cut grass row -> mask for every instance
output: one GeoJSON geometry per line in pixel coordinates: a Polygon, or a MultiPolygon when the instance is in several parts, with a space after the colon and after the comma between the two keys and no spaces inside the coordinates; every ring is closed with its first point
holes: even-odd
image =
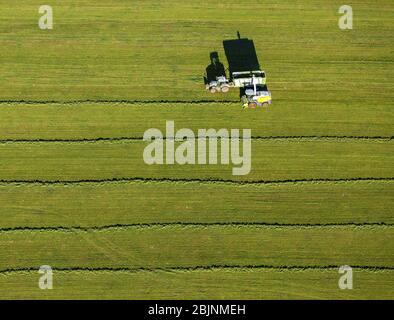
{"type": "Polygon", "coordinates": [[[12,272],[0,276],[0,288],[8,288],[2,292],[2,299],[183,299],[187,298],[192,299],[280,299],[391,299],[394,293],[394,271],[390,270],[380,271],[374,271],[359,269],[354,269],[354,290],[339,290],[338,285],[339,274],[336,268],[325,270],[312,269],[298,270],[272,269],[226,269],[218,268],[210,270],[178,271],[157,271],[153,272],[145,271],[134,272],[120,271],[54,271],[53,290],[40,290],[37,284],[39,275],[37,271],[23,272],[12,272]]]}
{"type": "Polygon", "coordinates": [[[213,129],[228,128],[251,129],[253,137],[303,136],[392,137],[394,133],[393,129],[394,115],[391,101],[372,106],[359,101],[352,104],[336,102],[300,102],[294,101],[279,101],[267,112],[263,110],[242,110],[239,103],[147,103],[123,104],[111,103],[39,104],[0,104],[0,140],[13,140],[60,139],[64,140],[106,138],[141,138],[146,130],[150,128],[158,128],[165,134],[166,121],[171,120],[175,122],[176,129],[191,128],[196,134],[198,129],[213,129]]]}
{"type": "Polygon", "coordinates": [[[274,181],[308,179],[342,179],[365,178],[392,178],[394,174],[393,162],[394,150],[394,141],[371,141],[367,140],[347,141],[331,141],[315,139],[295,141],[284,140],[262,140],[252,141],[252,163],[251,174],[244,176],[232,176],[232,165],[146,165],[143,159],[143,152],[148,143],[143,141],[111,141],[63,143],[57,142],[23,143],[8,143],[0,144],[1,161],[0,166],[0,180],[5,181],[65,181],[127,179],[139,178],[148,179],[216,179],[246,181],[274,181]]]}
{"type": "MultiPolygon", "coordinates": [[[[357,26],[349,32],[338,29],[338,8],[343,4],[338,0],[329,2],[322,0],[296,2],[289,0],[283,1],[279,4],[275,1],[265,1],[248,7],[236,0],[230,0],[224,3],[192,3],[176,0],[159,3],[153,0],[139,1],[137,5],[121,0],[111,0],[102,5],[89,0],[77,2],[68,0],[53,4],[55,29],[48,31],[38,29],[38,7],[42,4],[36,0],[22,0],[15,4],[2,0],[0,4],[0,40],[2,44],[0,74],[0,100],[54,100],[65,101],[87,99],[100,99],[183,100],[191,101],[212,98],[204,89],[202,78],[211,51],[218,51],[225,62],[221,40],[235,38],[238,29],[243,36],[254,40],[262,68],[267,71],[269,84],[276,100],[342,101],[381,102],[392,100],[393,63],[392,54],[393,32],[392,5],[390,0],[368,1],[358,0],[351,3],[357,13],[357,26]],[[256,20],[250,29],[250,20],[256,14],[265,18],[256,20]]],[[[227,98],[238,101],[238,93],[234,90],[227,98]]]]}
{"type": "Polygon", "coordinates": [[[0,236],[0,270],[32,268],[48,264],[54,268],[184,268],[220,266],[270,266],[279,267],[306,266],[321,267],[346,265],[366,267],[394,267],[394,254],[392,248],[394,237],[394,226],[372,226],[286,227],[260,226],[147,226],[145,227],[127,227],[85,231],[77,230],[29,231],[25,230],[2,232],[0,236]]]}
{"type": "Polygon", "coordinates": [[[0,229],[18,228],[65,227],[102,227],[114,225],[190,223],[223,223],[297,224],[306,225],[383,223],[394,224],[393,210],[394,204],[394,181],[321,182],[317,183],[295,183],[252,185],[236,185],[225,183],[200,183],[140,182],[127,182],[64,184],[0,184],[0,229]]]}

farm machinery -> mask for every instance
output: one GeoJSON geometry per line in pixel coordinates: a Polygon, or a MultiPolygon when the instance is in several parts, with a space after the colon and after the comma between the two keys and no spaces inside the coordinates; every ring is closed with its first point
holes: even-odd
{"type": "Polygon", "coordinates": [[[211,64],[207,67],[205,81],[206,89],[212,93],[222,92],[227,93],[232,88],[240,88],[240,98],[243,103],[243,107],[255,108],[259,106],[262,107],[267,107],[272,104],[272,96],[266,85],[266,74],[260,68],[253,41],[248,39],[241,39],[238,32],[238,39],[232,40],[227,40],[223,42],[224,49],[229,65],[229,79],[223,65],[219,60],[218,52],[211,53],[211,64]]]}
{"type": "Polygon", "coordinates": [[[225,93],[229,91],[230,86],[233,86],[228,79],[226,73],[224,65],[220,62],[219,57],[217,52],[212,52],[210,55],[211,63],[206,69],[206,77],[204,77],[205,82],[206,86],[206,89],[212,93],[221,92],[225,93]]]}

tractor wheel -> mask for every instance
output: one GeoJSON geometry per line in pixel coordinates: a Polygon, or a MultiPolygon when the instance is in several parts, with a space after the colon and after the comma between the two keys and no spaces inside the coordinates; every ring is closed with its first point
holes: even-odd
{"type": "Polygon", "coordinates": [[[224,94],[225,93],[229,92],[229,86],[225,85],[224,84],[221,88],[221,90],[224,94]]]}
{"type": "Polygon", "coordinates": [[[268,108],[269,107],[269,103],[266,102],[262,104],[262,107],[268,108]]]}
{"type": "Polygon", "coordinates": [[[217,89],[216,87],[212,87],[211,86],[210,91],[212,94],[216,93],[217,89]]]}
{"type": "Polygon", "coordinates": [[[257,103],[253,102],[250,102],[248,105],[249,108],[251,109],[255,109],[257,107],[257,103]]]}

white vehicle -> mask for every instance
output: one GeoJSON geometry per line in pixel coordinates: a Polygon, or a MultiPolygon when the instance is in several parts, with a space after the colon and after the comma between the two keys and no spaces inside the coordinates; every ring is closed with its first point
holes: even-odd
{"type": "Polygon", "coordinates": [[[207,83],[206,84],[206,89],[210,91],[212,93],[221,92],[226,93],[229,91],[230,85],[230,84],[226,76],[219,76],[215,78],[217,79],[215,80],[213,80],[207,83]]]}
{"type": "Polygon", "coordinates": [[[243,107],[255,108],[259,106],[260,107],[267,107],[272,104],[272,97],[266,85],[266,77],[264,71],[253,71],[249,72],[234,72],[232,75],[232,82],[235,87],[241,88],[241,100],[243,103],[243,107]]]}
{"type": "Polygon", "coordinates": [[[270,93],[265,85],[259,85],[261,84],[257,85],[249,86],[245,87],[245,93],[241,98],[243,105],[244,108],[248,107],[254,109],[252,108],[261,107],[267,107],[272,104],[272,98],[271,93],[270,93]]]}
{"type": "Polygon", "coordinates": [[[217,52],[211,52],[210,57],[211,63],[206,69],[206,76],[204,77],[204,81],[207,89],[212,93],[221,92],[225,93],[229,91],[230,85],[229,81],[226,76],[226,71],[224,65],[220,61],[219,56],[217,52]]]}

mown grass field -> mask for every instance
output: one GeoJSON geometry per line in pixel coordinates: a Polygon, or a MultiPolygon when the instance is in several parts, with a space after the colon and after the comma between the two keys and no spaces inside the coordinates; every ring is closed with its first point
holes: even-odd
{"type": "Polygon", "coordinates": [[[50,2],[54,11],[54,30],[47,31],[37,28],[39,0],[21,0],[16,3],[0,0],[0,296],[5,299],[298,299],[394,299],[394,110],[394,4],[387,0],[353,0],[354,29],[345,31],[338,28],[340,0],[259,1],[246,5],[238,1],[210,2],[109,0],[104,3],[90,0],[50,2]],[[193,165],[147,166],[141,157],[147,143],[141,139],[148,128],[158,128],[164,132],[167,120],[174,120],[176,129],[225,128],[252,128],[252,172],[246,176],[232,176],[232,166],[222,165],[205,166],[193,165]],[[270,110],[242,110],[236,90],[224,96],[205,93],[202,77],[211,51],[218,51],[225,64],[222,40],[235,38],[237,30],[254,41],[261,65],[266,72],[275,103],[270,110]],[[39,290],[40,265],[50,265],[54,270],[54,290],[39,290]],[[340,290],[338,268],[343,265],[353,266],[354,290],[340,290]]]}

